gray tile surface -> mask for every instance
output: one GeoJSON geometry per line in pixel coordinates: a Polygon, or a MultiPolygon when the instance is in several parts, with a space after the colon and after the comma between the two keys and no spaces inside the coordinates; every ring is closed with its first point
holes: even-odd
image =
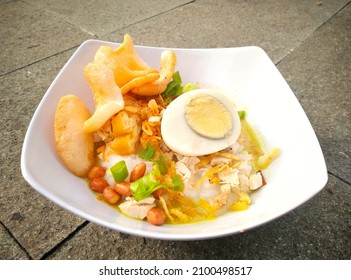
{"type": "Polygon", "coordinates": [[[351,7],[350,5],[324,25],[309,39],[278,65],[279,69],[285,77],[301,103],[313,126],[319,139],[330,172],[349,182],[351,181],[351,139],[350,135],[351,127],[351,96],[350,92],[351,80],[351,7]]]}
{"type": "Polygon", "coordinates": [[[69,23],[80,28],[88,33],[100,36],[133,24],[144,21],[148,19],[193,1],[179,0],[168,1],[156,0],[145,1],[133,0],[126,1],[122,0],[108,0],[98,1],[100,0],[86,1],[75,0],[71,1],[61,0],[56,1],[44,0],[34,0],[30,1],[24,1],[34,6],[54,14],[54,17],[60,18],[69,23]]]}
{"type": "Polygon", "coordinates": [[[30,258],[17,242],[6,229],[5,227],[0,224],[0,260],[10,260],[14,259],[19,260],[26,260],[30,258]]]}
{"type": "Polygon", "coordinates": [[[7,3],[1,4],[0,13],[0,38],[1,42],[0,47],[1,56],[0,75],[13,71],[22,67],[53,55],[78,45],[83,41],[93,36],[74,26],[52,16],[48,13],[38,9],[21,1],[14,1],[7,3]]]}
{"type": "Polygon", "coordinates": [[[88,1],[28,1],[0,1],[0,140],[0,259],[240,259],[350,259],[351,217],[350,130],[351,109],[350,90],[350,26],[351,6],[348,0],[327,1],[279,0],[257,1],[88,1]],[[286,215],[270,223],[242,234],[204,241],[180,242],[153,240],[121,234],[86,221],[60,208],[33,190],[23,179],[20,170],[20,157],[23,140],[32,115],[51,82],[79,44],[85,40],[94,37],[121,42],[125,33],[131,33],[136,44],[157,46],[193,48],[228,47],[255,45],[262,47],[274,61],[301,103],[315,130],[325,156],[329,174],[328,184],[322,191],[305,204],[286,215]]]}
{"type": "Polygon", "coordinates": [[[274,62],[278,62],[297,46],[307,38],[349,1],[330,1],[320,6],[314,1],[277,1],[273,0],[265,1],[204,1],[198,1],[136,24],[109,34],[103,37],[113,41],[121,41],[123,34],[130,33],[135,39],[135,44],[146,45],[154,45],[166,47],[195,48],[208,48],[242,46],[254,45],[259,46],[265,50],[274,62]]]}
{"type": "Polygon", "coordinates": [[[0,151],[1,196],[0,211],[1,221],[26,250],[30,256],[36,259],[41,257],[84,221],[57,206],[34,191],[23,179],[20,168],[20,158],[23,140],[32,115],[40,101],[48,86],[66,62],[73,52],[66,52],[26,67],[4,76],[0,77],[0,85],[2,97],[0,101],[1,127],[0,136],[1,140],[0,151]]]}
{"type": "Polygon", "coordinates": [[[143,258],[151,253],[150,249],[145,246],[146,242],[143,238],[131,236],[107,229],[96,225],[92,223],[90,223],[83,228],[72,238],[66,242],[46,258],[51,259],[88,259],[92,260],[113,259],[138,259],[138,256],[143,258]],[[95,249],[100,247],[100,250],[95,249]]]}

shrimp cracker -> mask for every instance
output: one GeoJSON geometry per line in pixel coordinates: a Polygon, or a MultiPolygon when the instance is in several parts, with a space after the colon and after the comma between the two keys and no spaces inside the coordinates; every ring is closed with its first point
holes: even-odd
{"type": "Polygon", "coordinates": [[[124,101],[121,92],[120,88],[116,85],[113,73],[111,69],[107,66],[103,64],[99,64],[94,62],[87,65],[84,72],[86,78],[92,90],[94,96],[95,110],[94,114],[84,123],[84,130],[87,132],[96,132],[114,115],[124,108],[124,101]]]}
{"type": "Polygon", "coordinates": [[[135,94],[145,96],[149,96],[156,95],[160,94],[165,91],[174,73],[177,61],[176,56],[174,52],[170,50],[162,51],[160,65],[160,77],[156,80],[150,83],[144,84],[138,87],[133,88],[132,91],[135,94]]]}
{"type": "Polygon", "coordinates": [[[113,71],[115,79],[116,84],[121,88],[123,87],[130,88],[129,86],[125,86],[130,82],[132,82],[134,86],[139,86],[145,83],[151,82],[157,80],[160,76],[157,69],[151,69],[140,57],[134,48],[133,41],[130,35],[126,34],[124,37],[124,42],[115,50],[108,46],[101,46],[95,55],[94,59],[94,63],[103,64],[107,66],[113,71]],[[148,76],[146,80],[141,80],[137,78],[148,76]]]}
{"type": "Polygon", "coordinates": [[[88,109],[79,97],[72,95],[66,95],[61,98],[58,104],[55,115],[54,125],[55,143],[58,154],[68,169],[77,176],[84,177],[86,176],[93,165],[95,161],[94,143],[93,134],[85,132],[83,129],[83,124],[91,115],[88,109]]]}

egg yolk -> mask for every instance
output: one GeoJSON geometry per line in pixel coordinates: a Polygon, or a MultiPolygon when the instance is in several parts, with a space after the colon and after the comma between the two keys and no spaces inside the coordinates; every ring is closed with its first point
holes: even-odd
{"type": "Polygon", "coordinates": [[[203,94],[192,97],[185,107],[185,118],[187,123],[192,130],[198,134],[204,137],[212,139],[222,139],[226,137],[231,134],[233,123],[231,115],[227,108],[219,101],[212,96],[206,94],[203,94]]]}

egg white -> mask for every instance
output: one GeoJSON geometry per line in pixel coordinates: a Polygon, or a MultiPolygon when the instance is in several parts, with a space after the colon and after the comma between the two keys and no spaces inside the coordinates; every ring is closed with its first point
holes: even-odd
{"type": "Polygon", "coordinates": [[[163,113],[161,124],[161,132],[163,140],[170,149],[179,154],[187,156],[198,156],[210,154],[224,149],[235,143],[240,135],[241,127],[240,119],[235,105],[222,91],[213,89],[197,89],[184,93],[171,102],[163,113]],[[201,136],[192,130],[185,119],[185,108],[187,103],[190,102],[191,98],[201,94],[209,95],[215,98],[223,104],[231,114],[233,127],[231,133],[227,137],[220,139],[212,139],[201,136]]]}

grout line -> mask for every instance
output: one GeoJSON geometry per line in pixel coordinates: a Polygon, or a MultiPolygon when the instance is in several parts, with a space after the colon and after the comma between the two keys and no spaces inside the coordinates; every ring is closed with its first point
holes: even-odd
{"type": "Polygon", "coordinates": [[[192,0],[180,5],[161,12],[157,14],[151,16],[147,18],[144,18],[141,20],[119,28],[115,30],[109,31],[108,33],[104,34],[95,34],[90,32],[90,31],[82,29],[82,27],[78,25],[76,25],[71,22],[67,21],[67,19],[63,17],[59,14],[55,12],[45,8],[36,5],[26,0],[20,0],[24,3],[31,6],[36,9],[44,12],[50,14],[57,19],[77,28],[83,32],[88,34],[97,38],[100,38],[107,35],[129,27],[137,24],[150,19],[166,13],[168,12],[179,8],[196,2],[196,0],[192,0]]]}
{"type": "Polygon", "coordinates": [[[12,70],[8,72],[1,74],[0,73],[0,78],[1,78],[7,75],[23,69],[30,66],[43,61],[50,58],[55,57],[55,56],[74,49],[79,47],[81,45],[79,44],[77,45],[76,45],[67,49],[60,51],[46,57],[44,57],[38,60],[22,66],[18,68],[12,70]]]}
{"type": "Polygon", "coordinates": [[[277,62],[274,64],[277,66],[287,57],[290,55],[298,48],[302,45],[309,39],[317,32],[323,27],[328,24],[331,24],[330,21],[331,20],[340,12],[347,6],[351,3],[351,1],[350,1],[347,3],[333,14],[333,15],[324,22],[319,25],[310,35],[303,40],[298,43],[293,49],[293,51],[291,51],[277,62]]]}
{"type": "Polygon", "coordinates": [[[55,18],[59,21],[61,21],[80,30],[84,33],[86,33],[93,37],[97,37],[99,36],[95,34],[90,32],[90,31],[82,29],[83,28],[78,25],[75,25],[75,24],[67,20],[67,19],[64,15],[54,11],[46,8],[39,5],[34,4],[29,1],[25,0],[22,0],[20,1],[30,6],[38,11],[46,13],[49,16],[51,16],[55,18]]]}
{"type": "Polygon", "coordinates": [[[6,231],[15,242],[20,248],[20,249],[24,251],[30,261],[31,260],[33,259],[29,253],[27,251],[21,244],[14,236],[8,228],[1,222],[0,223],[6,231]]]}
{"type": "Polygon", "coordinates": [[[343,178],[338,175],[335,174],[329,171],[328,170],[328,174],[332,175],[333,176],[341,181],[346,184],[351,186],[351,182],[350,182],[343,178]]]}
{"type": "Polygon", "coordinates": [[[65,238],[58,243],[41,257],[40,260],[44,260],[51,256],[52,255],[68,241],[72,239],[79,231],[87,226],[90,222],[89,221],[85,221],[74,230],[65,238]]]}
{"type": "MultiPolygon", "coordinates": [[[[19,1],[22,2],[30,6],[39,11],[42,11],[51,15],[59,20],[64,22],[70,25],[75,27],[83,32],[88,34],[94,38],[89,38],[91,39],[98,38],[99,36],[95,34],[93,34],[88,31],[82,29],[82,28],[71,23],[66,21],[65,19],[58,16],[53,12],[44,8],[44,9],[29,2],[25,0],[19,1]]],[[[73,46],[67,49],[62,50],[51,55],[41,58],[40,59],[17,68],[5,73],[1,74],[0,75],[0,79],[4,76],[25,68],[32,65],[47,59],[63,53],[67,51],[69,51],[79,47],[81,43],[78,44],[73,46]]]]}
{"type": "MultiPolygon", "coordinates": [[[[193,0],[165,11],[147,18],[145,18],[137,22],[135,22],[131,24],[117,29],[109,32],[109,33],[97,35],[92,33],[87,30],[83,30],[80,26],[77,26],[67,21],[63,18],[58,17],[49,10],[43,9],[34,5],[30,3],[25,0],[21,1],[31,6],[36,9],[41,10],[45,12],[53,14],[53,16],[62,21],[81,30],[81,31],[90,35],[94,38],[91,39],[99,39],[107,35],[129,27],[158,16],[179,8],[196,2],[196,0],[193,0]]],[[[70,48],[63,50],[51,55],[42,58],[38,60],[22,66],[18,68],[11,70],[11,71],[0,74],[0,79],[4,76],[25,68],[49,58],[53,57],[64,52],[71,50],[80,46],[80,44],[79,44],[70,48]]]]}
{"type": "Polygon", "coordinates": [[[119,28],[115,30],[109,31],[108,33],[104,34],[100,34],[98,37],[100,38],[116,32],[123,29],[136,25],[140,23],[156,17],[167,13],[173,10],[175,10],[181,7],[188,6],[186,5],[192,4],[196,2],[196,0],[192,0],[192,1],[187,2],[178,6],[171,8],[168,10],[163,11],[157,14],[151,16],[147,18],[143,18],[143,19],[125,26],[119,28]]]}

